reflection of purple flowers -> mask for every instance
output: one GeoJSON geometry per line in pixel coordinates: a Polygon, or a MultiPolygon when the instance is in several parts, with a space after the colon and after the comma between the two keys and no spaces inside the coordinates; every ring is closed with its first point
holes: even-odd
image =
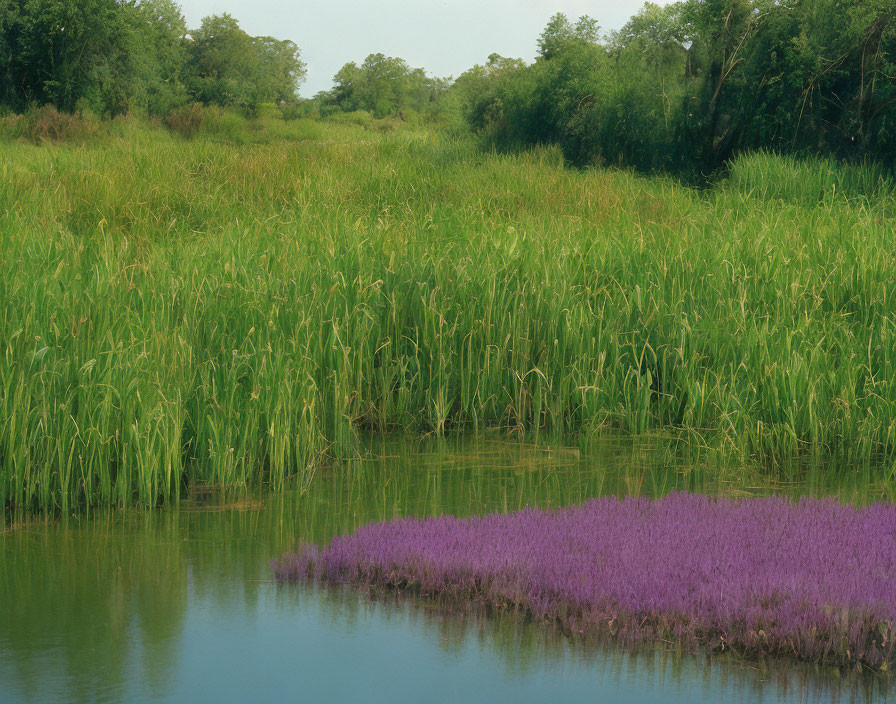
{"type": "Polygon", "coordinates": [[[778,497],[735,501],[688,494],[674,494],[659,500],[601,498],[576,507],[552,511],[535,509],[463,519],[447,516],[422,520],[410,518],[368,525],[349,536],[335,538],[323,551],[308,545],[274,563],[277,579],[294,581],[309,578],[335,583],[359,583],[416,590],[424,594],[476,599],[490,605],[521,605],[535,617],[555,621],[567,629],[607,631],[627,641],[645,638],[663,638],[756,654],[771,653],[840,664],[857,662],[873,667],[894,663],[896,630],[896,506],[880,503],[860,510],[830,501],[804,499],[794,505],[778,497]]]}

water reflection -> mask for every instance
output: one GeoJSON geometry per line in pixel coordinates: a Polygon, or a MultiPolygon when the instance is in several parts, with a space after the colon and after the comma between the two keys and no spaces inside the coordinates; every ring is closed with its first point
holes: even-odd
{"type": "Polygon", "coordinates": [[[663,494],[677,489],[731,495],[772,493],[838,495],[857,502],[880,494],[855,475],[831,480],[831,474],[805,472],[799,482],[773,484],[741,467],[721,467],[693,455],[684,457],[665,440],[605,441],[598,448],[476,440],[415,443],[372,443],[364,460],[322,472],[307,495],[197,494],[176,510],[153,512],[132,511],[63,520],[52,526],[34,525],[0,534],[0,701],[143,701],[158,700],[235,701],[245,697],[358,700],[453,699],[586,697],[590,700],[741,701],[880,701],[889,697],[885,679],[849,679],[805,667],[767,668],[684,657],[666,649],[629,655],[611,647],[572,643],[542,627],[505,616],[447,614],[428,603],[372,601],[355,591],[279,588],[270,582],[269,562],[299,539],[321,543],[366,522],[404,515],[468,514],[516,510],[527,505],[560,506],[607,494],[663,494]]]}
{"type": "Polygon", "coordinates": [[[403,597],[399,599],[382,596],[359,597],[357,590],[341,587],[309,588],[300,592],[285,586],[280,588],[281,594],[300,593],[315,600],[315,607],[330,617],[331,624],[351,623],[356,628],[368,621],[391,624],[398,623],[411,630],[425,631],[449,660],[470,657],[499,666],[506,681],[526,680],[534,673],[548,674],[558,681],[571,680],[619,693],[619,701],[629,701],[641,695],[651,695],[644,701],[751,702],[773,701],[798,702],[887,702],[890,691],[886,677],[845,677],[835,669],[781,662],[744,662],[724,656],[688,656],[672,645],[643,647],[633,652],[621,650],[611,642],[571,640],[555,629],[531,622],[515,614],[488,612],[469,607],[463,613],[437,606],[431,600],[403,597]]]}

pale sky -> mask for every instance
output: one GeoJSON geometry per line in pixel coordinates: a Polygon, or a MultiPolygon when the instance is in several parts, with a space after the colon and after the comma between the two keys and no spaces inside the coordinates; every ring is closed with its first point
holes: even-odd
{"type": "Polygon", "coordinates": [[[458,75],[475,64],[484,62],[492,52],[529,61],[535,57],[538,36],[554,13],[563,12],[572,19],[586,13],[597,19],[603,30],[618,29],[643,4],[642,0],[360,0],[179,0],[190,27],[197,27],[204,16],[227,12],[239,20],[243,29],[253,35],[267,35],[296,42],[308,67],[307,79],[300,89],[305,98],[331,87],[333,75],[348,61],[362,62],[368,54],[379,52],[404,59],[413,67],[423,67],[431,74],[442,77],[458,75]]]}

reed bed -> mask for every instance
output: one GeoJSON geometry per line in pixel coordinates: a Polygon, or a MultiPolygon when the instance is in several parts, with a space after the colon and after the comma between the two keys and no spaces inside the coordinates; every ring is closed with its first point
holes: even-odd
{"type": "Polygon", "coordinates": [[[595,498],[580,506],[551,511],[529,508],[519,512],[463,519],[451,516],[423,519],[410,518],[370,524],[347,536],[335,538],[321,550],[309,544],[273,563],[274,574],[281,581],[319,580],[327,583],[367,585],[429,595],[447,602],[473,601],[491,608],[518,610],[575,634],[604,634],[629,644],[658,639],[750,656],[785,656],[829,665],[887,670],[896,662],[896,506],[878,503],[859,510],[831,501],[804,499],[793,505],[778,497],[737,501],[680,493],[657,500],[642,498],[595,498]]]}
{"type": "Polygon", "coordinates": [[[223,121],[187,140],[162,128],[118,122],[92,138],[69,144],[4,142],[0,157],[0,501],[5,510],[55,510],[87,505],[157,504],[173,499],[189,483],[307,485],[325,458],[353,456],[362,433],[442,433],[489,428],[572,437],[614,428],[634,434],[665,430],[779,467],[808,455],[865,465],[888,478],[896,467],[896,292],[894,283],[892,201],[881,188],[873,198],[796,201],[756,191],[757,168],[772,183],[786,168],[768,154],[751,162],[750,182],[731,180],[706,193],[622,171],[569,171],[554,148],[511,155],[482,154],[468,141],[414,128],[382,133],[347,124],[279,123],[268,131],[223,121]]]}

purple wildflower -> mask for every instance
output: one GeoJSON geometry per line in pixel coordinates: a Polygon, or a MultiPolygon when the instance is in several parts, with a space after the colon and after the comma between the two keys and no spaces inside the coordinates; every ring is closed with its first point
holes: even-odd
{"type": "Polygon", "coordinates": [[[316,579],[324,582],[366,584],[523,608],[536,618],[553,621],[575,633],[582,630],[605,632],[628,641],[662,638],[754,655],[784,655],[833,664],[879,668],[894,664],[896,625],[896,506],[879,503],[860,510],[831,501],[804,499],[793,505],[779,497],[735,501],[688,494],[673,494],[661,500],[604,498],[556,511],[535,509],[463,519],[447,516],[422,520],[410,518],[367,525],[352,535],[337,538],[321,551],[307,546],[274,562],[275,575],[282,580],[316,579]]]}

